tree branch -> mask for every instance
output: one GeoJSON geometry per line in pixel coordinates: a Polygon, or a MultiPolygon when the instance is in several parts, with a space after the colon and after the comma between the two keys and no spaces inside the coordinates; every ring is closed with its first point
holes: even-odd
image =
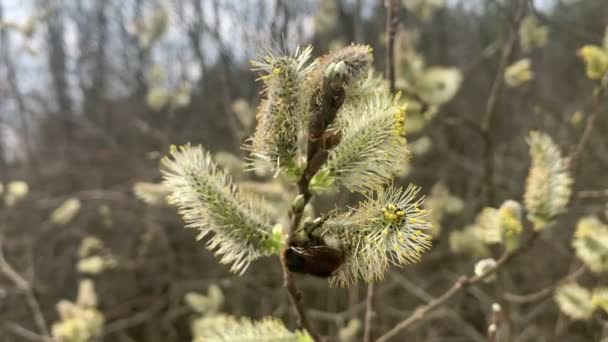
{"type": "Polygon", "coordinates": [[[494,186],[494,159],[493,161],[494,148],[490,130],[492,119],[496,113],[499,94],[502,90],[504,83],[504,73],[508,65],[517,40],[518,31],[526,12],[527,0],[520,0],[517,5],[515,18],[511,26],[510,32],[505,45],[503,48],[495,78],[492,85],[485,108],[485,112],[482,120],[481,129],[484,140],[483,160],[485,172],[484,173],[484,190],[486,203],[493,206],[495,201],[494,186]]]}
{"type": "Polygon", "coordinates": [[[506,300],[510,302],[520,304],[524,304],[534,302],[543,299],[552,294],[555,289],[561,285],[569,282],[578,278],[584,274],[586,268],[583,264],[575,271],[569,274],[563,278],[552,284],[540,290],[533,293],[521,295],[510,293],[505,293],[502,297],[506,300]]]}
{"type": "MultiPolygon", "coordinates": [[[[385,4],[387,12],[386,24],[387,40],[387,50],[386,63],[387,75],[389,79],[389,88],[391,93],[395,93],[395,64],[394,51],[395,39],[399,18],[398,13],[399,15],[400,0],[386,0],[385,4]]],[[[375,293],[375,283],[369,282],[367,290],[366,305],[363,340],[365,342],[371,342],[372,340],[373,321],[376,314],[374,309],[375,293]]]]}
{"type": "Polygon", "coordinates": [[[606,89],[606,82],[604,82],[594,91],[591,108],[591,113],[587,120],[585,128],[578,143],[574,149],[568,157],[570,165],[570,169],[575,172],[583,150],[591,137],[591,134],[594,128],[597,118],[603,107],[602,106],[604,100],[604,96],[606,89]]]}
{"type": "MultiPolygon", "coordinates": [[[[309,189],[310,181],[327,160],[328,152],[322,145],[322,138],[326,130],[334,120],[339,109],[344,101],[345,93],[341,79],[332,80],[324,78],[322,82],[317,104],[313,107],[310,120],[307,150],[307,162],[306,167],[297,183],[298,195],[303,197],[303,204],[293,205],[290,212],[291,222],[287,232],[287,249],[293,239],[293,235],[299,228],[305,205],[310,201],[312,195],[309,189]]],[[[282,255],[282,264],[284,279],[284,286],[288,292],[290,300],[296,311],[299,326],[307,330],[315,341],[322,341],[322,338],[309,321],[302,300],[302,295],[296,285],[293,274],[288,269],[282,255]]]]}
{"type": "Polygon", "coordinates": [[[42,339],[49,342],[52,341],[51,336],[47,327],[47,324],[42,312],[41,308],[35,296],[34,292],[30,283],[11,267],[11,266],[5,259],[2,246],[3,242],[3,239],[0,235],[0,273],[3,274],[13,282],[17,288],[24,292],[26,302],[32,312],[34,321],[40,333],[42,339]]]}
{"type": "MultiPolygon", "coordinates": [[[[430,312],[440,307],[449,301],[453,297],[468,287],[476,284],[498,271],[507,264],[515,257],[532,246],[533,242],[539,237],[539,231],[533,231],[532,235],[521,245],[517,249],[504,253],[502,257],[498,260],[495,266],[482,275],[472,276],[473,277],[464,275],[459,278],[454,285],[440,296],[428,302],[428,304],[418,307],[410,317],[399,323],[392,329],[379,338],[376,342],[385,342],[399,333],[409,328],[420,321],[430,312]]],[[[605,90],[605,84],[602,84],[594,93],[592,109],[592,113],[587,122],[587,125],[584,132],[573,151],[567,157],[570,162],[570,166],[571,170],[575,168],[578,159],[590,136],[593,129],[593,124],[602,108],[603,94],[605,90]]],[[[554,287],[551,287],[550,290],[544,289],[534,294],[529,298],[523,298],[526,300],[547,295],[546,292],[551,293],[554,287]]],[[[584,270],[579,269],[565,278],[569,280],[580,276],[584,270]]],[[[564,280],[560,280],[555,286],[558,286],[564,280]]]]}
{"type": "Polygon", "coordinates": [[[366,304],[365,319],[364,331],[363,340],[365,342],[372,342],[372,331],[373,319],[375,315],[374,306],[375,295],[375,291],[374,284],[370,283],[367,290],[366,304]]]}
{"type": "Polygon", "coordinates": [[[496,272],[506,265],[515,257],[530,247],[539,235],[538,231],[534,231],[530,236],[520,247],[509,252],[504,253],[501,258],[497,261],[495,266],[491,268],[485,273],[480,275],[470,276],[462,275],[453,286],[440,296],[430,301],[426,304],[415,309],[413,314],[376,340],[376,342],[385,342],[394,337],[401,332],[408,329],[423,319],[429,313],[447,303],[450,299],[470,286],[475,285],[496,272]]]}

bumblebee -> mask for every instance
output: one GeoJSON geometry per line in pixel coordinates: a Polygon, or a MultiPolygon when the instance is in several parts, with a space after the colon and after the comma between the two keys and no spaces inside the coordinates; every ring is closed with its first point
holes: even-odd
{"type": "Polygon", "coordinates": [[[312,275],[318,277],[326,278],[332,276],[340,267],[344,262],[344,254],[335,239],[323,239],[317,236],[309,235],[307,239],[294,239],[283,252],[283,261],[290,272],[312,275]]]}

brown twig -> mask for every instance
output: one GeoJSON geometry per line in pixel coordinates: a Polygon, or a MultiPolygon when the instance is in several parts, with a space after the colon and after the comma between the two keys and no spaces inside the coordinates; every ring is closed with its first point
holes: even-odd
{"type": "Polygon", "coordinates": [[[375,295],[375,291],[374,284],[370,283],[368,286],[367,293],[366,302],[365,321],[363,339],[364,342],[372,342],[372,335],[373,319],[375,315],[374,307],[375,295]]]}
{"type": "MultiPolygon", "coordinates": [[[[386,0],[385,4],[387,11],[386,27],[387,37],[387,45],[386,68],[389,81],[389,88],[392,94],[395,92],[395,63],[394,52],[395,38],[399,20],[398,15],[400,4],[400,0],[386,0]]],[[[375,316],[374,304],[375,298],[375,286],[373,282],[369,282],[367,290],[366,305],[363,339],[364,342],[371,342],[372,340],[373,321],[375,316]]]]}
{"type": "Polygon", "coordinates": [[[414,313],[394,327],[389,331],[376,340],[376,342],[385,342],[396,336],[401,332],[408,329],[420,321],[429,313],[447,303],[450,299],[470,286],[475,285],[479,283],[490,275],[494,274],[523,251],[529,248],[538,237],[539,233],[535,231],[520,247],[504,254],[497,262],[495,266],[491,268],[485,273],[480,275],[470,276],[462,275],[454,284],[454,285],[440,296],[428,302],[428,304],[421,306],[414,310],[414,313]]]}
{"type": "Polygon", "coordinates": [[[484,175],[484,190],[486,202],[490,205],[494,205],[495,198],[494,189],[494,162],[493,158],[494,152],[494,148],[490,130],[492,121],[497,109],[498,98],[503,87],[504,83],[504,73],[508,65],[517,40],[518,31],[526,12],[527,4],[527,0],[520,0],[514,20],[511,26],[510,32],[506,43],[503,48],[495,78],[491,87],[490,93],[487,100],[481,126],[482,134],[484,141],[483,161],[485,170],[484,175]]]}
{"type": "Polygon", "coordinates": [[[599,198],[608,197],[608,189],[604,189],[600,190],[582,190],[576,193],[576,197],[581,198],[599,198]]]}
{"type": "Polygon", "coordinates": [[[586,269],[584,265],[582,265],[575,271],[569,274],[563,278],[552,284],[540,290],[533,293],[521,295],[520,294],[506,293],[503,294],[503,299],[513,303],[524,304],[538,301],[543,299],[552,294],[555,289],[561,285],[576,279],[582,275],[583,275],[586,269]]]}
{"type": "Polygon", "coordinates": [[[155,303],[145,310],[132,315],[128,317],[110,322],[105,326],[101,336],[102,337],[114,334],[144,323],[150,320],[153,316],[157,314],[163,310],[167,304],[167,301],[163,299],[155,303]]]}
{"type": "Polygon", "coordinates": [[[4,326],[14,334],[30,341],[41,342],[48,342],[49,340],[43,336],[42,336],[27,329],[13,322],[4,322],[4,326]]]}
{"type": "Polygon", "coordinates": [[[30,283],[17,272],[12,267],[5,259],[2,246],[3,242],[3,239],[0,235],[0,273],[3,274],[12,281],[19,290],[23,291],[26,299],[26,302],[32,312],[34,321],[39,331],[41,338],[46,341],[51,341],[51,336],[47,327],[47,324],[39,304],[37,300],[32,287],[30,283]]]}
{"type": "MultiPolygon", "coordinates": [[[[474,285],[489,276],[495,273],[512,260],[516,256],[530,247],[539,235],[539,231],[534,231],[532,235],[518,248],[506,253],[499,259],[494,267],[490,269],[484,274],[471,277],[465,275],[461,276],[453,286],[440,296],[423,306],[418,307],[411,316],[398,324],[392,329],[379,338],[376,342],[384,342],[395,336],[402,331],[406,330],[424,318],[426,314],[444,305],[448,300],[469,286],[474,285]]],[[[570,162],[571,169],[576,166],[576,162],[591,134],[593,127],[593,122],[589,123],[595,119],[600,111],[603,98],[604,86],[602,86],[595,92],[593,103],[591,116],[584,132],[572,153],[567,158],[570,162]]],[[[533,297],[547,295],[546,292],[551,293],[552,289],[544,289],[535,294],[532,294],[533,297]]],[[[569,279],[580,276],[579,272],[584,272],[579,269],[567,277],[569,279]]]]}
{"type": "Polygon", "coordinates": [[[595,122],[600,113],[602,108],[602,104],[604,100],[604,94],[606,90],[605,82],[601,85],[594,91],[591,108],[591,113],[587,120],[585,128],[578,143],[574,149],[568,157],[570,168],[574,173],[575,171],[583,150],[586,145],[591,137],[591,134],[595,125],[595,122]]]}
{"type": "Polygon", "coordinates": [[[497,302],[492,305],[492,314],[491,323],[488,328],[488,342],[498,342],[499,340],[500,330],[506,322],[506,318],[504,313],[501,307],[497,302]]]}

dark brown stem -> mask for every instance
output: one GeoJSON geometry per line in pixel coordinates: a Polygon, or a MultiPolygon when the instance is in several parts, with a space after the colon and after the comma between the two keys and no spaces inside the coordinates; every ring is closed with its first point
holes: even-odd
{"type": "MultiPolygon", "coordinates": [[[[291,208],[290,214],[291,222],[287,234],[287,245],[289,246],[293,239],[294,234],[300,226],[304,207],[310,200],[312,196],[309,187],[310,181],[328,159],[328,151],[323,148],[323,138],[327,129],[334,120],[339,109],[344,101],[345,93],[342,80],[324,78],[319,93],[312,98],[313,107],[309,127],[307,158],[307,163],[306,167],[297,183],[298,195],[303,196],[304,202],[291,208]]],[[[290,300],[296,311],[299,326],[307,331],[316,342],[322,341],[321,335],[315,330],[307,316],[302,299],[302,294],[298,289],[293,275],[286,266],[285,260],[282,259],[282,264],[284,280],[284,286],[288,292],[290,300]]]]}
{"type": "Polygon", "coordinates": [[[484,188],[485,200],[488,205],[494,205],[495,200],[494,187],[494,159],[493,161],[494,149],[491,131],[491,123],[497,108],[498,98],[503,88],[504,82],[504,73],[509,64],[510,59],[516,43],[519,28],[526,12],[527,0],[520,0],[514,21],[511,26],[510,32],[506,43],[503,48],[495,78],[492,85],[485,108],[485,112],[482,120],[481,129],[484,140],[483,160],[484,168],[484,188]]]}
{"type": "MultiPolygon", "coordinates": [[[[302,293],[297,287],[294,276],[288,269],[284,260],[282,258],[283,277],[284,283],[283,285],[287,290],[291,303],[295,309],[297,317],[297,323],[299,327],[306,330],[316,342],[322,341],[322,338],[313,326],[308,318],[302,299],[302,293]]],[[[291,243],[294,233],[300,225],[304,207],[310,199],[311,195],[308,189],[310,179],[303,175],[298,184],[298,193],[304,196],[304,205],[297,206],[293,206],[290,213],[291,219],[291,223],[287,235],[287,244],[291,243]]]]}

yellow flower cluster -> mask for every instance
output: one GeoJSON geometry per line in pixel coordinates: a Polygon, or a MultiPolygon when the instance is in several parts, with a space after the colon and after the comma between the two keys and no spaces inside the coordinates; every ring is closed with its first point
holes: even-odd
{"type": "Polygon", "coordinates": [[[592,45],[587,45],[578,50],[578,53],[585,63],[586,67],[586,74],[589,79],[595,80],[599,80],[603,78],[608,72],[608,51],[598,46],[592,45]]]}
{"type": "Polygon", "coordinates": [[[395,120],[393,130],[395,135],[399,137],[400,137],[399,141],[404,144],[408,142],[407,141],[405,137],[405,118],[407,106],[403,105],[404,106],[399,107],[397,112],[393,115],[395,120]]]}
{"type": "Polygon", "coordinates": [[[401,221],[405,216],[405,212],[393,204],[390,204],[386,207],[381,209],[383,216],[384,220],[390,223],[397,224],[401,222],[401,221]]]}
{"type": "Polygon", "coordinates": [[[508,239],[509,238],[517,237],[522,233],[523,227],[521,220],[521,207],[518,202],[512,201],[507,201],[498,209],[498,218],[503,236],[508,239]]]}

